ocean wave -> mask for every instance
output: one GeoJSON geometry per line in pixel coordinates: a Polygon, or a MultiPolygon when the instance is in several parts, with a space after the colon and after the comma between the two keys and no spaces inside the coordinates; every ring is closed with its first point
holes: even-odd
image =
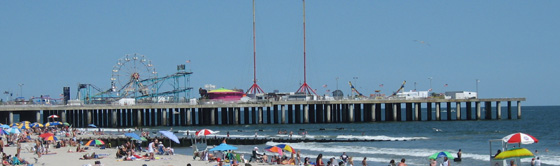
{"type": "Polygon", "coordinates": [[[392,141],[408,141],[417,140],[421,140],[430,139],[427,137],[393,137],[381,135],[377,136],[363,136],[345,135],[339,135],[335,138],[340,139],[356,139],[369,140],[373,140],[392,141]]]}

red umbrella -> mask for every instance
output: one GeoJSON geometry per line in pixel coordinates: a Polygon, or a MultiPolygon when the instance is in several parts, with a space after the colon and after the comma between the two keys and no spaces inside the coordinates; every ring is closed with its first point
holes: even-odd
{"type": "Polygon", "coordinates": [[[44,138],[51,137],[49,136],[54,136],[54,134],[50,133],[42,133],[44,134],[39,135],[39,137],[44,138]]]}
{"type": "Polygon", "coordinates": [[[215,133],[214,131],[207,129],[203,129],[198,131],[194,134],[197,136],[204,136],[215,133]]]}
{"type": "Polygon", "coordinates": [[[59,116],[57,115],[52,115],[48,116],[48,118],[59,118],[59,116]]]}
{"type": "Polygon", "coordinates": [[[511,134],[503,138],[503,141],[511,144],[514,143],[523,144],[527,144],[538,143],[538,139],[530,135],[523,133],[513,133],[515,134],[511,134]]]}

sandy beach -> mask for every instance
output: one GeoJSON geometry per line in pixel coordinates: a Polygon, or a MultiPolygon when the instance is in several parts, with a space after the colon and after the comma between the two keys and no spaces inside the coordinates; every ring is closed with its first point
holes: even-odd
{"type": "MultiPolygon", "coordinates": [[[[124,161],[115,157],[117,150],[118,149],[112,148],[101,149],[96,147],[90,147],[84,152],[74,152],[77,148],[70,146],[57,148],[49,148],[49,154],[43,155],[39,158],[34,152],[31,152],[27,149],[32,149],[34,143],[27,142],[29,143],[21,143],[21,148],[20,157],[24,160],[34,165],[57,166],[81,166],[90,164],[94,165],[96,161],[100,161],[102,165],[106,166],[127,165],[136,165],[141,166],[145,164],[148,166],[185,166],[189,163],[194,166],[213,166],[219,164],[215,162],[202,161],[198,158],[194,161],[192,155],[181,154],[169,155],[156,155],[156,160],[140,160],[124,161]],[[104,158],[98,159],[92,159],[86,160],[80,159],[84,155],[94,153],[104,158]]],[[[17,150],[17,146],[13,145],[4,148],[4,152],[8,155],[15,155],[17,150]]],[[[79,136],[87,138],[96,136],[86,134],[88,135],[81,135],[79,136]]],[[[268,165],[261,163],[250,163],[253,165],[268,165]]],[[[37,138],[35,134],[32,138],[37,138]]],[[[145,155],[145,152],[141,153],[145,155]]]]}

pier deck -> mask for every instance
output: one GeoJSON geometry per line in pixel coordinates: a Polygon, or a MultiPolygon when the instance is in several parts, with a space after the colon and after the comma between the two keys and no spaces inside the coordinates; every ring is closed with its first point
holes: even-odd
{"type": "Polygon", "coordinates": [[[76,127],[85,127],[89,124],[94,124],[101,127],[131,127],[154,126],[185,126],[259,124],[294,124],[317,123],[350,123],[388,121],[421,121],[444,120],[483,120],[502,119],[502,102],[506,102],[507,119],[521,119],[521,101],[525,101],[525,98],[490,98],[486,99],[425,99],[411,100],[397,99],[375,100],[346,100],[324,101],[275,101],[240,103],[221,103],[217,102],[192,105],[187,103],[169,103],[122,105],[83,105],[79,106],[57,105],[6,105],[0,106],[0,123],[6,123],[10,124],[14,122],[14,114],[19,114],[19,121],[46,122],[49,115],[58,115],[60,121],[69,123],[76,127]],[[516,102],[517,114],[512,114],[512,102],[516,102]]]}

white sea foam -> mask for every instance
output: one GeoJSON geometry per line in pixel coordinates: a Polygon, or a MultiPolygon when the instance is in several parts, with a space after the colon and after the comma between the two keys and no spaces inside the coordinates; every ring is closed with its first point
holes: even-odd
{"type": "Polygon", "coordinates": [[[404,141],[421,140],[430,139],[427,137],[393,137],[381,135],[377,136],[363,136],[345,135],[339,135],[335,138],[340,139],[356,139],[369,140],[373,140],[392,141],[404,141]]]}

